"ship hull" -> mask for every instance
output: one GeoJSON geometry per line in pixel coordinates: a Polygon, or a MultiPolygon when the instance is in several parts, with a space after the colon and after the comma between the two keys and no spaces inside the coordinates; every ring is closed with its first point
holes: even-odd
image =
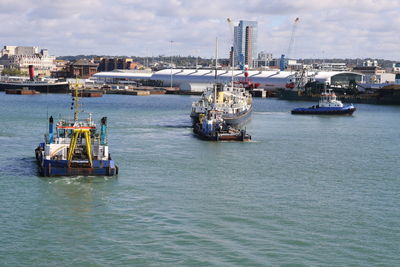
{"type": "Polygon", "coordinates": [[[251,136],[247,134],[245,130],[237,131],[233,132],[229,131],[223,132],[216,132],[213,134],[208,134],[203,131],[200,123],[196,123],[194,126],[193,131],[200,139],[211,141],[249,141],[251,140],[251,136]]]}
{"type": "Polygon", "coordinates": [[[37,91],[41,93],[69,93],[69,86],[68,82],[50,83],[14,83],[0,82],[0,91],[4,91],[8,89],[19,89],[28,88],[28,90],[33,90],[37,91]]]}
{"type": "Polygon", "coordinates": [[[37,161],[38,167],[38,171],[39,175],[44,177],[67,176],[113,176],[118,174],[118,168],[113,160],[93,160],[91,168],[88,161],[74,161],[70,162],[67,160],[48,160],[43,157],[43,143],[38,146],[35,150],[35,156],[37,161]]]}
{"type": "Polygon", "coordinates": [[[113,176],[118,174],[118,168],[115,164],[113,160],[94,160],[92,168],[85,166],[85,164],[80,164],[72,163],[70,167],[67,160],[38,160],[39,171],[39,175],[44,177],[65,176],[113,176]]]}
{"type": "Polygon", "coordinates": [[[355,110],[354,106],[351,105],[340,108],[332,107],[311,108],[297,108],[292,110],[291,112],[292,114],[309,115],[352,115],[355,110]]]}
{"type": "MultiPolygon", "coordinates": [[[[235,114],[223,114],[222,117],[226,124],[230,126],[237,127],[243,125],[250,119],[252,111],[252,106],[251,108],[242,112],[235,114]]],[[[199,122],[199,114],[201,113],[192,112],[190,116],[192,121],[193,126],[194,125],[199,122]]]]}

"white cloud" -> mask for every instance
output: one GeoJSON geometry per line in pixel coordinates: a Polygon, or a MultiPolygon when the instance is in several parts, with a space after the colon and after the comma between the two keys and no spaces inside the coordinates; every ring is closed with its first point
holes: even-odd
{"type": "Polygon", "coordinates": [[[42,0],[38,1],[20,0],[0,0],[0,39],[3,45],[33,45],[47,48],[55,55],[98,54],[121,55],[170,55],[169,41],[173,40],[173,54],[213,56],[215,36],[219,36],[221,56],[227,57],[232,38],[229,26],[226,22],[226,18],[230,17],[237,23],[240,19],[259,21],[258,40],[258,49],[273,53],[276,57],[286,52],[289,42],[293,18],[300,17],[292,55],[296,57],[369,57],[395,59],[400,59],[398,48],[400,40],[399,34],[400,16],[400,1],[394,0],[268,0],[237,1],[223,0],[199,0],[195,1],[183,0],[68,0],[42,0]]]}

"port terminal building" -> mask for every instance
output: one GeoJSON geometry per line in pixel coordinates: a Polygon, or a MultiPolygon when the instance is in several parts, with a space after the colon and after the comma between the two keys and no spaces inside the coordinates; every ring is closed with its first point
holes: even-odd
{"type": "MultiPolygon", "coordinates": [[[[164,69],[156,72],[144,71],[123,71],[101,72],[94,74],[91,79],[98,84],[132,84],[140,82],[149,81],[165,87],[178,87],[182,90],[192,91],[194,92],[203,91],[205,87],[214,82],[228,83],[232,81],[232,76],[234,81],[243,81],[245,78],[245,71],[239,70],[222,70],[204,69],[164,69]]],[[[295,81],[300,74],[290,71],[268,70],[259,71],[257,70],[248,70],[248,79],[253,83],[259,83],[261,88],[268,89],[278,89],[285,88],[287,84],[295,81]]],[[[345,86],[352,82],[360,83],[364,82],[364,75],[360,73],[345,71],[310,71],[305,73],[303,78],[325,84],[330,85],[345,86]]]]}

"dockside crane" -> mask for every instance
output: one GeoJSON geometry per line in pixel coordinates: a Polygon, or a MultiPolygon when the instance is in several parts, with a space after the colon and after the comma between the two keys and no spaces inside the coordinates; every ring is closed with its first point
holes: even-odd
{"type": "Polygon", "coordinates": [[[287,58],[288,56],[288,59],[291,54],[293,47],[295,36],[295,35],[298,25],[298,24],[300,20],[298,16],[294,21],[292,28],[291,36],[287,52],[287,58]]]}
{"type": "MultiPolygon", "coordinates": [[[[286,55],[287,59],[289,59],[289,57],[292,51],[295,38],[295,34],[300,20],[298,16],[294,21],[292,27],[292,29],[289,44],[286,55]]],[[[284,54],[281,56],[280,69],[281,71],[285,70],[287,66],[286,65],[285,55],[284,54]]]]}

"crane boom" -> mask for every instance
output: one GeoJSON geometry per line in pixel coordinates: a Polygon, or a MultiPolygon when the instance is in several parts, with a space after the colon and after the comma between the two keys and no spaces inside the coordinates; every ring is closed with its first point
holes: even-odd
{"type": "Polygon", "coordinates": [[[286,57],[289,59],[290,54],[292,51],[293,46],[295,37],[296,29],[297,31],[297,26],[299,22],[299,17],[297,17],[294,21],[292,28],[291,36],[287,52],[286,57]]]}

